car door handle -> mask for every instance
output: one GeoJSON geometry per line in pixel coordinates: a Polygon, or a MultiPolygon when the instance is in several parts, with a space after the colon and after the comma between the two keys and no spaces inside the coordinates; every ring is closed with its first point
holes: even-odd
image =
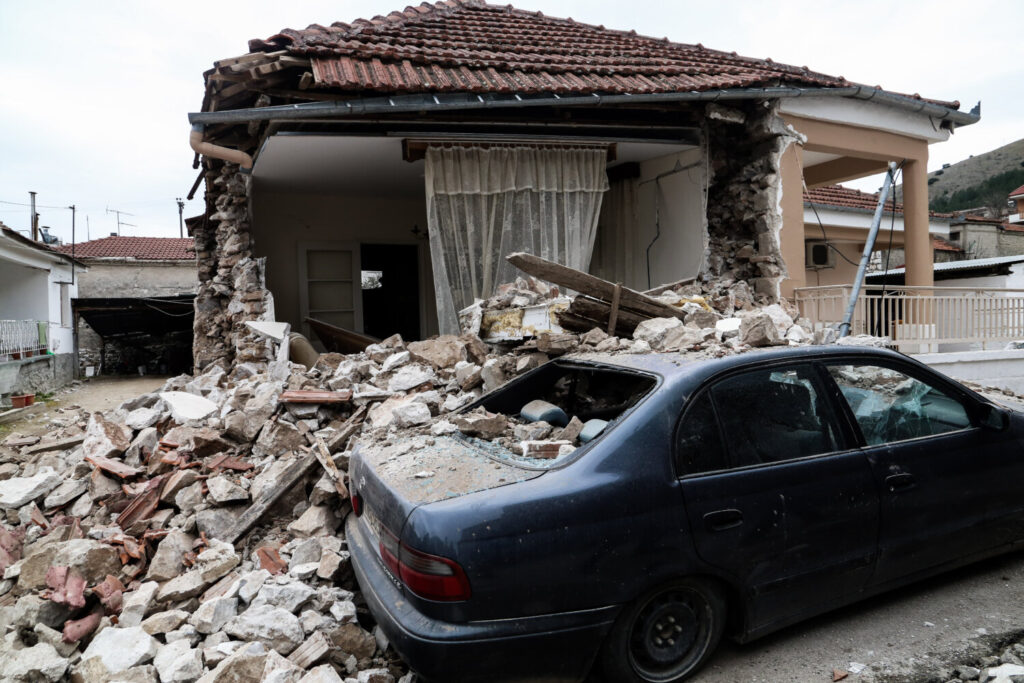
{"type": "Polygon", "coordinates": [[[891,475],[885,478],[885,482],[889,489],[889,491],[894,493],[911,489],[916,486],[916,482],[912,474],[905,473],[891,475]]]}
{"type": "Polygon", "coordinates": [[[725,509],[706,513],[703,518],[706,528],[711,531],[722,531],[740,526],[743,521],[743,512],[737,509],[725,509]]]}

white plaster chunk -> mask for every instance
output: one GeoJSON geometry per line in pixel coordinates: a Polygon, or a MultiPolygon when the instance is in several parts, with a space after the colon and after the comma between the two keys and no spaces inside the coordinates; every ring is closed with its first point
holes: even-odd
{"type": "Polygon", "coordinates": [[[339,676],[333,667],[329,664],[322,664],[309,671],[307,674],[300,679],[299,683],[344,683],[343,679],[339,676]]]}
{"type": "Polygon", "coordinates": [[[154,659],[154,664],[160,677],[161,683],[188,683],[197,679],[204,671],[201,651],[190,646],[189,640],[176,640],[161,648],[154,659]]]}
{"type": "Polygon", "coordinates": [[[94,657],[99,658],[110,673],[118,673],[135,666],[149,662],[156,655],[159,644],[155,639],[139,627],[122,628],[108,627],[99,632],[82,655],[82,662],[94,657]]]}
{"type": "Polygon", "coordinates": [[[238,598],[233,597],[227,598],[221,597],[207,600],[196,609],[189,619],[189,623],[201,634],[211,634],[221,630],[226,623],[237,615],[238,598]]]}
{"type": "Polygon", "coordinates": [[[44,496],[62,483],[63,479],[51,467],[45,467],[32,477],[15,477],[0,482],[0,508],[7,509],[16,509],[44,496]]]}
{"type": "Polygon", "coordinates": [[[63,680],[70,661],[59,655],[55,648],[49,644],[40,642],[31,647],[16,649],[0,646],[0,679],[7,681],[40,681],[55,682],[63,680]]]}
{"type": "Polygon", "coordinates": [[[152,408],[143,407],[134,410],[129,413],[125,420],[125,424],[130,428],[137,431],[150,427],[157,423],[161,416],[161,412],[152,408]]]}
{"type": "Polygon", "coordinates": [[[185,392],[171,391],[173,392],[161,392],[160,396],[167,404],[174,419],[178,422],[183,424],[192,421],[202,420],[217,411],[217,405],[208,399],[185,392]]]}
{"type": "Polygon", "coordinates": [[[245,325],[255,333],[279,343],[283,342],[285,338],[289,336],[290,328],[289,323],[284,322],[262,321],[246,321],[245,325]]]}
{"type": "Polygon", "coordinates": [[[412,364],[401,367],[390,379],[388,385],[388,390],[392,392],[407,391],[428,382],[432,382],[435,376],[434,372],[431,368],[417,364],[412,364]]]}

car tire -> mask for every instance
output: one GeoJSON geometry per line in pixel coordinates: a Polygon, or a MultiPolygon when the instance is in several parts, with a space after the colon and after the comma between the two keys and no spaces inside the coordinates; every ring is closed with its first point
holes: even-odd
{"type": "Polygon", "coordinates": [[[601,655],[601,667],[608,683],[669,683],[685,680],[700,668],[718,645],[724,630],[727,613],[726,602],[720,589],[706,579],[684,578],[652,590],[626,607],[617,619],[605,642],[601,655]]]}

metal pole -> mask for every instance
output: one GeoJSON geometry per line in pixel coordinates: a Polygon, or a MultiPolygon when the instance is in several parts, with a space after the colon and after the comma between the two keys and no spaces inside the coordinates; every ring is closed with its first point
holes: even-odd
{"type": "MultiPolygon", "coordinates": [[[[840,338],[849,336],[852,319],[869,260],[874,247],[890,188],[894,183],[894,177],[897,166],[895,162],[890,162],[888,168],[884,185],[881,189],[878,203],[876,207],[869,233],[860,262],[844,317],[839,329],[840,338]]],[[[893,208],[895,212],[895,202],[893,208]]]]}
{"type": "Polygon", "coordinates": [[[181,198],[176,198],[176,202],[178,207],[179,217],[179,238],[183,238],[183,211],[184,203],[181,198]]]}
{"type": "Polygon", "coordinates": [[[29,191],[30,197],[30,236],[33,241],[38,241],[38,219],[36,211],[36,192],[32,191],[29,191]]]}
{"type": "Polygon", "coordinates": [[[74,285],[75,283],[75,228],[76,208],[75,204],[68,207],[72,212],[72,247],[71,251],[72,261],[72,277],[71,284],[74,285]]]}

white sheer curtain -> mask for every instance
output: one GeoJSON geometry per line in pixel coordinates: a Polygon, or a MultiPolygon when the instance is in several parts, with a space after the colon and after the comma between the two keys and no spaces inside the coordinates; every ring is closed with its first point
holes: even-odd
{"type": "Polygon", "coordinates": [[[458,333],[457,312],[477,299],[491,297],[497,284],[514,280],[520,272],[504,260],[510,252],[524,251],[585,271],[589,268],[603,193],[608,187],[605,149],[592,147],[557,148],[529,147],[431,146],[427,148],[425,172],[429,234],[440,331],[444,333],[458,333]]]}
{"type": "Polygon", "coordinates": [[[637,197],[638,181],[634,177],[612,181],[604,199],[597,229],[590,270],[594,275],[610,281],[622,283],[630,287],[636,287],[644,273],[638,270],[638,257],[643,248],[639,243],[637,228],[639,224],[637,197]]]}

